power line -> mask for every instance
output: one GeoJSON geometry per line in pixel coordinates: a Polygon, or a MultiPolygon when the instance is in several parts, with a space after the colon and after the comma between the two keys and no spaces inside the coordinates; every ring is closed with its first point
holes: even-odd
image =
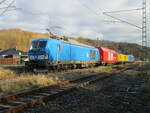
{"type": "MultiPolygon", "coordinates": [[[[123,23],[125,23],[129,25],[133,26],[137,28],[141,29],[143,28],[136,25],[126,21],[122,19],[120,19],[111,15],[110,15],[105,12],[103,12],[103,14],[117,20],[123,23]]],[[[116,22],[117,22],[117,21],[116,20],[116,22]]]]}
{"type": "MultiPolygon", "coordinates": [[[[103,12],[103,14],[107,16],[117,20],[123,23],[125,23],[129,25],[133,26],[142,30],[142,46],[147,46],[147,23],[146,18],[147,20],[146,15],[147,14],[146,7],[146,0],[143,0],[143,7],[142,8],[130,9],[126,10],[122,10],[107,12],[103,12]],[[142,10],[142,27],[140,27],[132,23],[128,22],[124,20],[111,15],[113,13],[120,13],[127,12],[131,11],[129,12],[133,11],[137,11],[138,10],[142,10]]],[[[115,22],[117,22],[116,20],[115,22]]]]}
{"type": "Polygon", "coordinates": [[[103,22],[112,23],[123,23],[119,21],[115,21],[111,20],[113,21],[109,20],[103,20],[103,22]]]}
{"type": "Polygon", "coordinates": [[[82,2],[80,1],[82,0],[77,0],[81,5],[87,9],[96,16],[99,17],[100,20],[100,15],[95,11],[91,8],[82,2]]]}
{"type": "MultiPolygon", "coordinates": [[[[130,9],[132,10],[128,9],[130,10],[123,10],[115,11],[107,12],[103,12],[103,14],[107,16],[122,22],[127,24],[133,26],[142,30],[142,48],[145,49],[146,49],[147,45],[148,47],[147,33],[147,11],[146,4],[147,6],[146,1],[147,0],[141,0],[143,1],[142,8],[130,9]],[[111,15],[110,13],[120,13],[132,11],[136,11],[137,10],[142,10],[142,27],[140,27],[136,25],[121,19],[111,15]]],[[[146,60],[146,54],[144,51],[143,56],[143,60],[146,60]]]]}
{"type": "Polygon", "coordinates": [[[120,13],[124,12],[128,12],[141,10],[144,8],[136,8],[134,9],[122,10],[115,11],[107,12],[108,13],[119,13],[122,12],[120,13]]]}

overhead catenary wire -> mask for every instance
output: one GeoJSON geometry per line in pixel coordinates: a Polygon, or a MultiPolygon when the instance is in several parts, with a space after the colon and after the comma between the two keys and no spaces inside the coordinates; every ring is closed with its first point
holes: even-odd
{"type": "Polygon", "coordinates": [[[129,9],[125,10],[111,11],[107,12],[103,12],[103,14],[116,20],[119,20],[117,21],[112,21],[113,23],[116,22],[120,22],[130,25],[139,29],[141,29],[143,28],[139,26],[132,23],[128,22],[127,21],[116,17],[111,15],[113,13],[122,13],[134,11],[143,10],[143,7],[141,8],[129,9]]]}
{"type": "Polygon", "coordinates": [[[109,13],[119,13],[122,12],[120,13],[127,12],[142,10],[144,8],[136,8],[134,9],[122,10],[114,11],[106,12],[109,13]]]}
{"type": "MultiPolygon", "coordinates": [[[[119,23],[124,23],[137,28],[140,29],[142,29],[142,27],[134,24],[126,21],[122,19],[120,19],[109,14],[107,13],[118,13],[123,12],[136,11],[144,9],[142,8],[137,8],[133,9],[122,10],[107,12],[103,12],[103,14],[119,21],[112,21],[102,20],[100,21],[107,22],[118,23],[121,22],[119,23]]],[[[100,14],[99,14],[93,10],[85,4],[84,5],[81,1],[77,0],[79,3],[90,11],[95,15],[99,17],[100,17],[100,14]]]]}
{"type": "MultiPolygon", "coordinates": [[[[77,0],[78,2],[79,3],[88,10],[93,14],[99,18],[100,19],[101,19],[100,14],[101,13],[98,13],[94,10],[85,4],[80,0],[77,0]]],[[[103,21],[102,19],[101,21],[103,21]]]]}
{"type": "Polygon", "coordinates": [[[99,16],[99,14],[89,7],[85,4],[81,2],[80,2],[82,6],[83,6],[89,10],[90,11],[97,16],[99,16]]]}
{"type": "Polygon", "coordinates": [[[107,16],[117,20],[123,22],[121,23],[125,23],[129,25],[133,26],[137,28],[141,29],[143,28],[136,25],[126,21],[122,19],[120,19],[111,15],[106,12],[103,12],[103,14],[107,16]]]}
{"type": "MultiPolygon", "coordinates": [[[[45,15],[49,16],[47,13],[43,12],[35,11],[31,11],[24,9],[21,8],[20,11],[33,15],[45,15]]],[[[92,13],[100,19],[100,15],[95,11],[89,7],[85,4],[80,1],[77,0],[78,2],[92,13]]],[[[63,30],[65,29],[60,28],[56,28],[59,29],[63,30]]],[[[105,20],[100,20],[103,21],[105,20]]],[[[71,33],[74,34],[76,33],[71,33]]],[[[49,28],[48,26],[47,28],[49,28]]],[[[67,31],[68,31],[69,30],[67,30],[67,31]]],[[[66,30],[65,30],[65,31],[66,31],[66,30]]]]}
{"type": "Polygon", "coordinates": [[[104,22],[111,23],[123,23],[120,21],[115,21],[111,20],[113,21],[109,20],[103,20],[104,22]]]}

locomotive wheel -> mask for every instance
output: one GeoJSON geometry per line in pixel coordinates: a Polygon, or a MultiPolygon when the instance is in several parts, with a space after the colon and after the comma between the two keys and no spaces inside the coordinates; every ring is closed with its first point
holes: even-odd
{"type": "Polygon", "coordinates": [[[62,68],[62,66],[61,65],[57,65],[57,71],[60,72],[62,68]]]}
{"type": "Polygon", "coordinates": [[[81,69],[81,64],[77,64],[77,69],[81,69]]]}
{"type": "Polygon", "coordinates": [[[63,67],[64,70],[67,70],[68,69],[68,65],[66,64],[64,64],[63,67]]]}

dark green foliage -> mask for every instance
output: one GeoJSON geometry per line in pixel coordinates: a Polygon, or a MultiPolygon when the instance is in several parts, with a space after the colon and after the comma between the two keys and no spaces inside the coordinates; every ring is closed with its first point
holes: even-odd
{"type": "Polygon", "coordinates": [[[127,54],[131,54],[135,56],[136,60],[140,60],[149,59],[150,61],[150,48],[147,47],[143,48],[143,47],[139,45],[134,43],[118,42],[109,41],[103,40],[98,40],[100,41],[95,40],[82,38],[80,38],[76,39],[76,40],[82,43],[94,46],[100,46],[105,47],[118,51],[120,53],[127,54]]]}

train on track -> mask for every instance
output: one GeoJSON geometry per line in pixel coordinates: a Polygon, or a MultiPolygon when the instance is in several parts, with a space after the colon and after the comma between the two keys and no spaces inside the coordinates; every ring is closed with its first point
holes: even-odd
{"type": "Polygon", "coordinates": [[[117,64],[131,62],[133,62],[135,59],[133,55],[130,55],[120,54],[114,50],[102,47],[94,47],[79,43],[74,42],[71,40],[63,40],[59,38],[50,37],[50,38],[41,39],[37,39],[32,41],[31,46],[28,52],[29,59],[30,60],[26,62],[25,65],[28,70],[32,70],[35,71],[39,69],[49,70],[62,69],[70,69],[87,67],[91,67],[100,65],[117,64]]]}

